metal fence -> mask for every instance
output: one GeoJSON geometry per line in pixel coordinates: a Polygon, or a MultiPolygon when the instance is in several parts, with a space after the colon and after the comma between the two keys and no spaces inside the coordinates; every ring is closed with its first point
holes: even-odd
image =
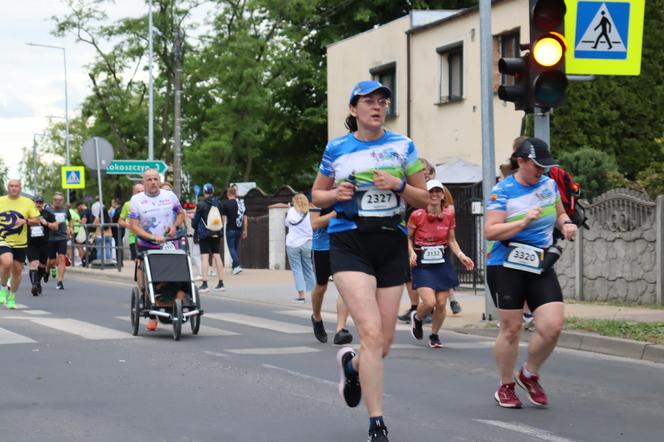
{"type": "Polygon", "coordinates": [[[79,259],[86,267],[111,268],[115,268],[121,272],[124,257],[124,253],[121,233],[124,229],[117,223],[103,223],[99,224],[80,224],[81,228],[85,229],[86,235],[84,242],[77,242],[74,234],[70,244],[68,244],[69,255],[74,266],[79,259]],[[102,234],[106,228],[116,229],[117,235],[110,235],[114,240],[114,245],[111,246],[107,245],[105,239],[110,236],[102,234]],[[111,251],[111,259],[106,258],[106,252],[110,246],[111,251]],[[97,237],[96,232],[99,228],[102,236],[97,237]]]}
{"type": "Polygon", "coordinates": [[[469,271],[454,257],[454,263],[461,285],[470,286],[474,289],[484,284],[485,261],[482,241],[483,235],[483,218],[481,214],[474,214],[472,208],[474,202],[482,202],[482,187],[480,182],[473,184],[452,184],[446,185],[452,194],[454,202],[456,226],[455,233],[457,241],[464,253],[472,259],[475,264],[474,270],[469,271]]]}

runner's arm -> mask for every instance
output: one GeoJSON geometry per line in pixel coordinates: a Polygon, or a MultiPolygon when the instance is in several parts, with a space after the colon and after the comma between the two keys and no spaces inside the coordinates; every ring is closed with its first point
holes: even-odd
{"type": "Polygon", "coordinates": [[[155,235],[143,229],[140,225],[138,219],[129,218],[129,228],[139,237],[145,240],[154,242],[157,238],[155,235]]]}
{"type": "Polygon", "coordinates": [[[456,239],[455,231],[454,227],[448,230],[448,244],[453,253],[466,268],[467,270],[471,270],[474,268],[474,264],[471,258],[470,258],[463,253],[456,239]]]}
{"type": "Polygon", "coordinates": [[[347,201],[351,199],[354,192],[355,186],[351,183],[345,181],[334,187],[335,181],[333,177],[329,177],[319,172],[312,187],[312,197],[314,205],[321,208],[326,208],[331,206],[338,201],[347,201]]]}
{"type": "Polygon", "coordinates": [[[523,219],[513,221],[509,222],[505,222],[506,216],[506,212],[501,210],[488,210],[487,217],[484,231],[487,240],[503,241],[510,239],[526,228],[530,223],[541,215],[543,209],[536,207],[528,211],[523,219]]]}
{"type": "Polygon", "coordinates": [[[313,229],[319,229],[327,227],[329,223],[330,219],[335,218],[337,214],[334,210],[324,215],[320,215],[320,209],[313,209],[309,211],[310,215],[311,224],[313,229]]]}

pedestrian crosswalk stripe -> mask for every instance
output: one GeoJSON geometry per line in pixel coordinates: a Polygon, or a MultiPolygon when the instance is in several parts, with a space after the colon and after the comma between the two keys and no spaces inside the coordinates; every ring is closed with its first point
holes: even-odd
{"type": "Polygon", "coordinates": [[[289,334],[306,333],[312,333],[312,327],[272,320],[254,316],[231,313],[206,313],[205,317],[238,324],[280,332],[289,334]]]}
{"type": "Polygon", "coordinates": [[[9,344],[30,343],[34,343],[35,341],[27,337],[10,331],[0,327],[0,344],[9,344]]]}
{"type": "MultiPolygon", "coordinates": [[[[235,332],[208,326],[201,324],[199,334],[207,336],[235,336],[240,334],[235,332]]],[[[117,316],[116,319],[122,319],[120,320],[130,321],[130,318],[126,316],[117,316]]]]}
{"type": "Polygon", "coordinates": [[[95,340],[126,339],[135,338],[129,332],[117,330],[73,319],[51,318],[26,318],[31,322],[64,332],[80,336],[86,339],[95,340]]]}
{"type": "Polygon", "coordinates": [[[316,348],[303,346],[293,346],[291,347],[283,347],[261,348],[230,349],[225,349],[226,352],[243,355],[276,355],[299,354],[318,352],[322,350],[316,348]]]}
{"type": "MultiPolygon", "coordinates": [[[[310,318],[312,314],[311,310],[299,309],[294,309],[292,310],[284,310],[276,311],[273,313],[284,315],[294,316],[295,317],[310,318]]],[[[332,313],[322,312],[323,320],[329,322],[336,322],[336,314],[332,313]]],[[[399,331],[410,331],[410,325],[397,322],[395,329],[399,331]]],[[[349,316],[347,321],[347,325],[353,325],[354,323],[351,317],[349,316]]]]}
{"type": "Polygon", "coordinates": [[[26,309],[24,313],[31,315],[49,315],[52,313],[42,310],[34,310],[26,309]]]}

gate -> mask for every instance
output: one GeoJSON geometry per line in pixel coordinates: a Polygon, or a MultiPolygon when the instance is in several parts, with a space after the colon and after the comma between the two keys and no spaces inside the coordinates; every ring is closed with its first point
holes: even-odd
{"type": "Polygon", "coordinates": [[[455,232],[457,241],[463,252],[473,260],[475,267],[473,271],[469,271],[454,257],[454,263],[461,285],[469,285],[475,288],[484,284],[485,261],[482,240],[483,219],[481,214],[472,214],[472,202],[482,202],[482,183],[473,184],[445,184],[452,194],[454,201],[456,227],[455,232]]]}
{"type": "Polygon", "coordinates": [[[246,240],[241,241],[240,250],[240,259],[242,268],[257,269],[265,269],[269,268],[269,214],[257,216],[248,216],[248,236],[246,240]]]}

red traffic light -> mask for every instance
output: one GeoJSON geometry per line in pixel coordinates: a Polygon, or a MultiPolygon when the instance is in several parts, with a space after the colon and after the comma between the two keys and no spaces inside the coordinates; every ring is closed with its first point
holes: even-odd
{"type": "Polygon", "coordinates": [[[565,0],[537,0],[531,10],[532,24],[542,31],[552,31],[557,29],[562,24],[566,10],[565,0]]]}

